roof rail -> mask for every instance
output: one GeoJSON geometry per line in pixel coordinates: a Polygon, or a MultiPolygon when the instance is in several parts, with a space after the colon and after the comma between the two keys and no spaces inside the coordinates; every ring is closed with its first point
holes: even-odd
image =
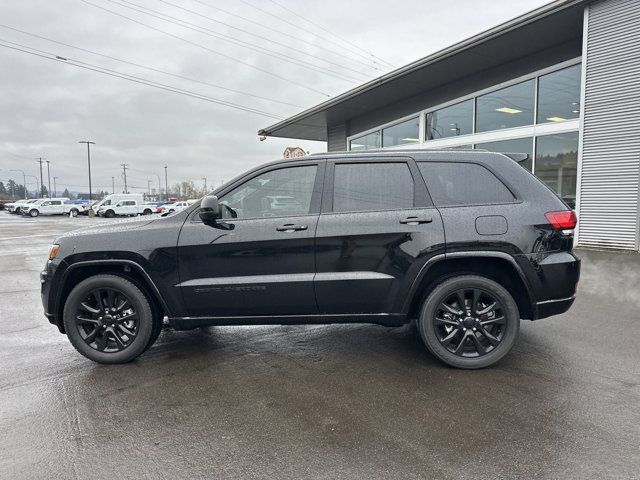
{"type": "Polygon", "coordinates": [[[522,163],[529,159],[530,158],[529,154],[525,153],[512,153],[500,152],[504,155],[510,158],[518,163],[522,163]]]}

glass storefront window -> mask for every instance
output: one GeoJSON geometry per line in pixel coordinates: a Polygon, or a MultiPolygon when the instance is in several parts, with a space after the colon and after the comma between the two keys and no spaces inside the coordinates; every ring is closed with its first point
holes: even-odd
{"type": "Polygon", "coordinates": [[[529,155],[529,159],[521,164],[530,171],[532,170],[533,142],[533,137],[527,137],[525,138],[511,139],[499,141],[480,143],[475,144],[475,148],[479,149],[483,149],[494,152],[507,153],[525,153],[529,155]]]}
{"type": "Polygon", "coordinates": [[[387,147],[415,143],[419,143],[419,116],[411,119],[383,129],[382,132],[382,146],[387,147]]]}
{"type": "Polygon", "coordinates": [[[565,120],[579,118],[580,110],[581,65],[578,64],[540,77],[539,76],[538,93],[537,123],[556,122],[560,122],[565,120]]]}
{"type": "Polygon", "coordinates": [[[578,132],[562,133],[537,137],[536,142],[535,174],[551,188],[573,208],[575,207],[578,148],[578,132]]]}
{"type": "Polygon", "coordinates": [[[534,79],[479,96],[476,100],[476,132],[483,132],[530,125],[534,123],[533,113],[534,109],[534,79]]]}
{"type": "Polygon", "coordinates": [[[376,131],[366,135],[352,139],[351,138],[350,145],[350,150],[354,151],[361,150],[365,150],[376,149],[380,148],[380,131],[376,131]]]}
{"type": "Polygon", "coordinates": [[[427,126],[426,139],[429,140],[458,136],[472,133],[473,119],[473,100],[469,100],[431,112],[427,114],[427,126]]]}

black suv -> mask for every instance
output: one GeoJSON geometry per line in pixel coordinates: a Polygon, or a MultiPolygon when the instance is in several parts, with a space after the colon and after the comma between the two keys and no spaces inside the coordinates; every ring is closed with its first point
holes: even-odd
{"type": "Polygon", "coordinates": [[[164,218],[117,222],[67,234],[57,239],[41,277],[44,312],[82,355],[101,363],[122,363],[136,358],[156,341],[165,318],[175,330],[215,325],[341,323],[363,322],[397,326],[416,320],[423,342],[436,357],[454,367],[477,368],[488,366],[503,357],[515,344],[521,318],[534,320],[565,312],[574,302],[581,262],[571,253],[576,216],[556,194],[508,155],[478,151],[394,151],[330,154],[271,163],[249,171],[182,212],[164,218]]]}

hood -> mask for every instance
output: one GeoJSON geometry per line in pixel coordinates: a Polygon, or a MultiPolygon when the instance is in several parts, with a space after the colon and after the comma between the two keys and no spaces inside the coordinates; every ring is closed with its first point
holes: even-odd
{"type": "Polygon", "coordinates": [[[105,222],[96,225],[83,228],[66,233],[59,237],[56,241],[81,236],[102,235],[107,235],[116,234],[120,232],[126,232],[142,228],[154,222],[163,220],[162,216],[159,218],[146,218],[142,219],[138,218],[125,219],[121,220],[105,222]]]}

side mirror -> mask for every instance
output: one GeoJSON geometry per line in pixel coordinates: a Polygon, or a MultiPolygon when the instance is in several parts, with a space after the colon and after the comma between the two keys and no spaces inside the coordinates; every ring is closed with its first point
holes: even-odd
{"type": "Polygon", "coordinates": [[[201,202],[199,215],[203,222],[208,225],[212,225],[215,224],[217,219],[221,217],[220,213],[219,202],[217,196],[213,195],[208,195],[203,198],[201,202]]]}

